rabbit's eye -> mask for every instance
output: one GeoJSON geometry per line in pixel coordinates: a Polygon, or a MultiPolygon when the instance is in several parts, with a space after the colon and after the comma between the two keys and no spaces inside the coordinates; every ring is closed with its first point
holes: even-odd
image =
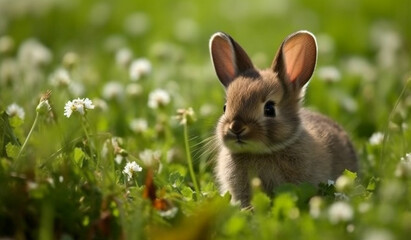
{"type": "Polygon", "coordinates": [[[224,113],[226,110],[226,104],[224,104],[223,109],[224,113]]]}
{"type": "Polygon", "coordinates": [[[275,117],[276,115],[274,105],[275,107],[275,103],[273,101],[269,101],[265,104],[264,109],[264,115],[267,117],[275,117]]]}

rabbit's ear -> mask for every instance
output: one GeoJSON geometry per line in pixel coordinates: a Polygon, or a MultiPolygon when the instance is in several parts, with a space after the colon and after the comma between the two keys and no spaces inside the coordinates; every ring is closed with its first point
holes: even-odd
{"type": "Polygon", "coordinates": [[[291,83],[298,88],[302,88],[312,76],[316,64],[317,52],[317,44],[314,35],[306,31],[298,31],[285,39],[277,53],[272,65],[272,69],[279,74],[280,78],[291,83]]]}
{"type": "Polygon", "coordinates": [[[210,53],[215,70],[218,77],[221,83],[226,87],[239,75],[244,72],[250,69],[254,68],[252,63],[250,59],[246,53],[239,44],[234,41],[230,36],[226,34],[221,32],[217,32],[211,37],[209,45],[210,49],[210,53]]]}

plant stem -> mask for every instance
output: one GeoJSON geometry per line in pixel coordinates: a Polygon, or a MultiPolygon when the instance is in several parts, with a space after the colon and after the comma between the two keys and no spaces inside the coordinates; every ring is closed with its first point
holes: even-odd
{"type": "Polygon", "coordinates": [[[87,123],[88,125],[87,117],[84,115],[82,118],[82,126],[86,136],[87,142],[89,143],[90,151],[91,158],[93,158],[93,148],[94,142],[92,141],[91,140],[90,136],[88,132],[88,128],[87,123]]]}
{"type": "Polygon", "coordinates": [[[33,123],[31,128],[21,148],[17,156],[17,160],[19,159],[25,148],[27,144],[29,139],[30,139],[34,129],[36,126],[38,121],[39,113],[36,113],[36,116],[33,123]]]}
{"type": "Polygon", "coordinates": [[[184,128],[184,140],[185,144],[186,156],[188,164],[190,175],[193,183],[197,198],[197,200],[199,200],[201,196],[201,194],[196,178],[193,168],[192,160],[190,150],[188,139],[188,128],[187,124],[183,124],[184,128]]]}

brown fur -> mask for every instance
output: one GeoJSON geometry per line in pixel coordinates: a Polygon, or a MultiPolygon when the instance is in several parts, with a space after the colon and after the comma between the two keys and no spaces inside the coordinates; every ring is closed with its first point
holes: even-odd
{"type": "Polygon", "coordinates": [[[234,201],[239,201],[243,207],[248,206],[251,198],[250,179],[254,176],[260,178],[264,191],[271,195],[274,188],[284,183],[297,183],[308,182],[314,184],[337,178],[346,169],[357,171],[357,158],[353,147],[347,135],[341,127],[328,118],[300,107],[303,86],[307,83],[314,69],[316,58],[316,47],[315,38],[307,32],[297,32],[286,39],[281,46],[270,69],[260,70],[255,69],[244,50],[228,35],[221,33],[214,35],[210,42],[210,48],[215,68],[220,80],[226,88],[227,99],[225,114],[220,118],[216,131],[219,149],[217,158],[216,175],[222,192],[230,191],[234,201]],[[264,115],[264,106],[269,100],[275,103],[275,117],[268,117],[264,115]]]}

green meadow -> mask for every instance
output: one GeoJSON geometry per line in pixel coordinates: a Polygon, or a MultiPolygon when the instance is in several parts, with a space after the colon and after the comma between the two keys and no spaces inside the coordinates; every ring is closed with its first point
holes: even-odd
{"type": "Polygon", "coordinates": [[[380,240],[408,239],[411,234],[411,7],[409,0],[336,0],[332,1],[264,0],[245,1],[223,0],[198,1],[170,0],[145,1],[73,0],[0,0],[0,239],[284,239],[347,239],[380,240]],[[260,190],[258,183],[253,185],[252,209],[243,209],[230,203],[230,194],[221,194],[214,176],[215,150],[210,144],[219,118],[223,113],[225,92],[215,73],[209,54],[209,39],[217,30],[229,33],[247,52],[257,67],[269,68],[277,50],[285,37],[298,30],[308,30],[316,36],[318,43],[318,59],[316,69],[307,89],[304,106],[332,118],[345,128],[354,143],[359,160],[359,172],[346,171],[339,179],[314,186],[307,184],[280,186],[270,198],[260,190]]]}

